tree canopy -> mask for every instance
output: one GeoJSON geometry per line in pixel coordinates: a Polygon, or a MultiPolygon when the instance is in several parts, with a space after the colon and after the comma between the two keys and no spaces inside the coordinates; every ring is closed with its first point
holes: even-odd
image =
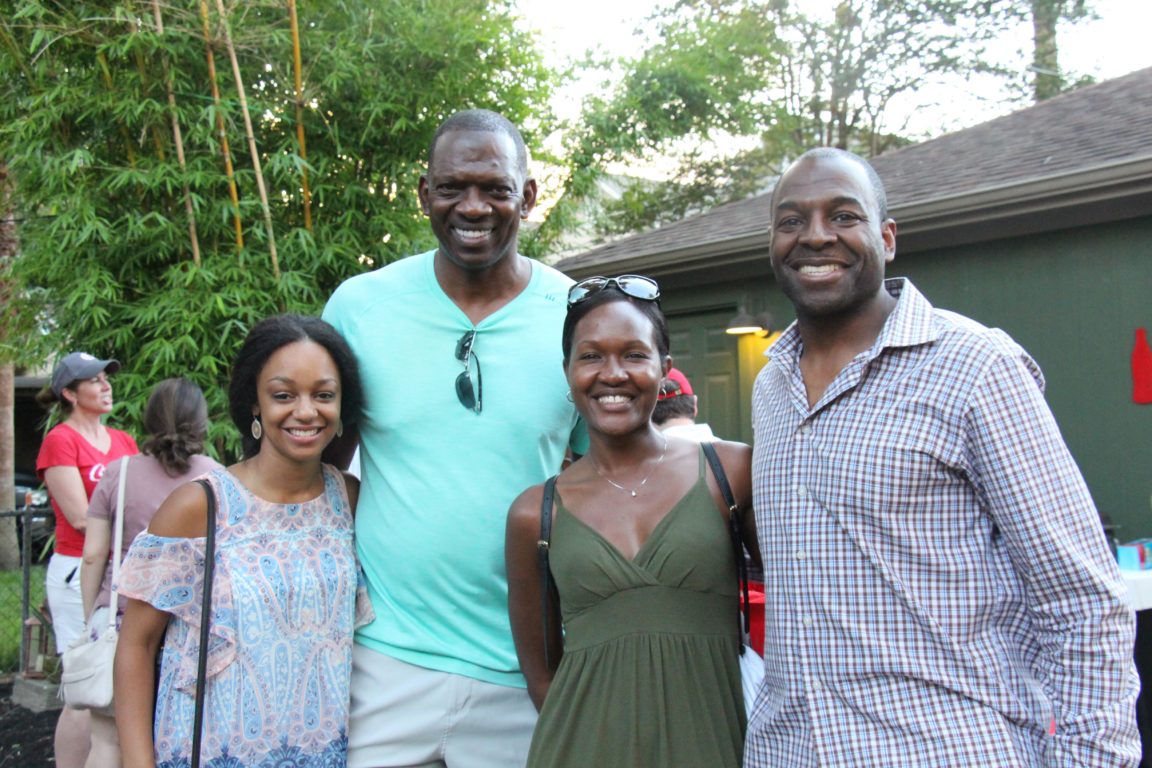
{"type": "MultiPolygon", "coordinates": [[[[212,406],[214,443],[225,446],[223,387],[232,353],[253,321],[280,311],[317,312],[336,285],[348,276],[433,245],[416,200],[417,181],[434,128],[450,113],[469,106],[497,109],[522,127],[532,145],[554,126],[547,102],[558,77],[544,66],[534,38],[516,23],[512,0],[165,0],[0,0],[0,165],[8,171],[3,217],[16,219],[19,245],[0,250],[0,295],[5,299],[0,362],[41,362],[51,353],[78,348],[125,361],[116,383],[130,423],[152,383],[171,375],[188,375],[203,386],[212,406]]],[[[833,0],[824,16],[779,0],[677,0],[649,19],[650,43],[634,56],[602,63],[606,81],[562,135],[560,201],[522,246],[531,255],[552,255],[590,216],[601,235],[635,231],[759,191],[790,158],[813,145],[841,146],[869,155],[906,142],[904,125],[893,123],[892,102],[938,76],[991,72],[1020,76],[988,59],[985,45],[1011,23],[1037,18],[1036,46],[1052,44],[1031,69],[1055,66],[1054,23],[1087,16],[1087,0],[833,0]],[[679,164],[670,181],[629,183],[611,200],[600,191],[613,164],[650,162],[661,155],[679,164]],[[748,137],[738,153],[717,153],[715,139],[748,137]]]]}
{"type": "MultiPolygon", "coordinates": [[[[989,75],[1004,83],[1029,80],[1027,61],[1004,63],[989,47],[1013,25],[1032,20],[1036,55],[1031,71],[1056,66],[1055,21],[1087,18],[1087,0],[831,0],[824,8],[778,0],[710,0],[704,3],[678,2],[654,18],[657,43],[634,59],[617,65],[626,73],[587,101],[579,126],[573,131],[566,199],[555,213],[557,226],[543,233],[552,248],[576,215],[591,216],[601,237],[637,231],[761,191],[792,157],[813,146],[835,146],[870,156],[910,143],[905,111],[898,113],[892,105],[930,107],[927,84],[989,75]],[[597,184],[605,172],[604,157],[649,160],[660,153],[677,168],[666,181],[625,180],[617,195],[603,195],[597,184]],[[721,152],[706,142],[716,135],[746,136],[743,150],[721,152]],[[719,96],[715,101],[691,98],[697,83],[719,96]],[[676,76],[653,77],[653,72],[676,76]]],[[[1037,100],[1071,84],[1067,78],[1055,87],[1037,76],[1037,100]]]]}
{"type": "Polygon", "coordinates": [[[588,203],[596,200],[599,183],[612,163],[646,160],[680,146],[689,148],[721,135],[749,133],[778,118],[779,102],[765,92],[765,84],[776,81],[782,53],[774,19],[756,3],[731,0],[710,0],[701,3],[684,0],[658,13],[653,20],[655,41],[635,58],[600,63],[609,72],[603,91],[586,99],[578,124],[569,126],[564,140],[566,175],[559,204],[553,208],[530,247],[542,253],[555,248],[589,211],[588,203]]]}
{"type": "Polygon", "coordinates": [[[154,0],[8,0],[0,5],[0,160],[8,163],[22,252],[4,277],[20,319],[50,322],[52,333],[11,336],[0,357],[18,362],[45,356],[28,343],[46,337],[50,349],[84,349],[125,362],[115,381],[130,424],[152,384],[167,376],[185,375],[202,384],[215,416],[212,435],[219,450],[229,441],[223,400],[228,366],[241,338],[256,319],[281,311],[316,313],[339,282],[352,274],[431,246],[431,236],[419,212],[416,189],[432,132],[443,118],[462,107],[492,107],[531,132],[547,120],[552,75],[541,65],[534,39],[515,24],[510,2],[459,0],[415,4],[404,0],[190,0],[160,4],[154,0]]]}

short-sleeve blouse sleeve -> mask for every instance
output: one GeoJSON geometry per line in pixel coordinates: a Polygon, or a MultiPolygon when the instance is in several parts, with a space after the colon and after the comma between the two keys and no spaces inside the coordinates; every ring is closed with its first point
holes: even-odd
{"type": "MultiPolygon", "coordinates": [[[[125,596],[143,601],[189,625],[180,654],[180,665],[175,680],[178,689],[191,693],[195,689],[202,607],[205,537],[181,538],[155,536],[145,529],[133,542],[121,566],[118,591],[125,596]]],[[[236,657],[236,642],[237,634],[231,586],[231,575],[225,560],[217,559],[215,566],[207,665],[207,674],[211,677],[227,667],[236,657]]]]}

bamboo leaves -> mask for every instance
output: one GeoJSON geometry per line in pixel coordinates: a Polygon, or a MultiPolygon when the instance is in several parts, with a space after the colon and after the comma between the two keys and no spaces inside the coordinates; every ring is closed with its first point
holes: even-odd
{"type": "MultiPolygon", "coordinates": [[[[179,166],[182,172],[187,171],[185,159],[183,139],[177,114],[175,96],[169,62],[165,54],[161,58],[168,103],[171,113],[171,120],[172,130],[179,166]]],[[[196,220],[189,187],[185,179],[183,186],[183,194],[188,222],[189,237],[194,263],[198,268],[201,264],[200,249],[196,226],[196,220]]],[[[159,0],[151,0],[153,9],[157,33],[162,36],[164,32],[162,17],[159,0]]]]}
{"type": "Polygon", "coordinates": [[[245,132],[254,171],[266,228],[268,249],[274,281],[278,283],[280,279],[280,270],[271,211],[259,153],[253,128],[252,121],[235,46],[232,39],[228,16],[223,4],[223,0],[216,0],[216,5],[220,15],[220,22],[224,41],[232,68],[241,113],[244,122],[245,132]]]}
{"type": "Polygon", "coordinates": [[[215,58],[211,36],[208,5],[207,0],[199,0],[199,7],[205,46],[207,73],[213,100],[213,107],[210,111],[220,144],[220,151],[224,161],[229,197],[232,204],[232,219],[235,232],[235,241],[237,250],[244,248],[243,228],[240,214],[238,192],[233,167],[229,142],[225,125],[224,114],[221,108],[221,98],[215,64],[215,58]]]}
{"type": "Polygon", "coordinates": [[[302,60],[296,4],[295,0],[287,0],[290,16],[293,47],[293,67],[295,90],[295,110],[297,141],[299,149],[301,181],[303,200],[304,226],[310,233],[312,230],[311,195],[308,178],[306,142],[303,120],[304,105],[303,100],[302,60]]]}
{"type": "MultiPolygon", "coordinates": [[[[445,0],[421,5],[402,0],[295,0],[298,38],[294,43],[287,0],[168,0],[157,7],[155,0],[88,0],[72,3],[0,0],[0,157],[11,167],[21,250],[13,266],[23,290],[46,308],[55,350],[75,344],[126,363],[118,378],[118,424],[131,428],[151,384],[170,375],[189,375],[206,390],[214,418],[210,434],[221,456],[236,439],[226,417],[225,382],[233,353],[253,321],[283,310],[317,313],[335,286],[352,274],[429,247],[432,241],[414,194],[432,132],[442,117],[464,106],[491,106],[529,127],[547,95],[548,80],[530,43],[504,12],[476,17],[476,0],[445,0]],[[241,135],[252,162],[232,164],[232,154],[241,135]],[[478,51],[507,71],[476,65],[478,51]],[[193,219],[200,260],[190,258],[193,219]]],[[[489,4],[506,12],[508,2],[489,4]]]]}

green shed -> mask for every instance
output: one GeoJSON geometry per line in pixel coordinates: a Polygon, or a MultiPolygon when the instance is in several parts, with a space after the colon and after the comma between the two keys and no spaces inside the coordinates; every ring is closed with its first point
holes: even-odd
{"type": "MultiPolygon", "coordinates": [[[[1047,399],[1102,511],[1118,525],[1121,539],[1152,535],[1152,406],[1134,403],[1131,360],[1137,328],[1152,329],[1152,72],[1150,68],[1072,92],[980,125],[883,155],[871,161],[887,186],[891,214],[898,226],[896,259],[887,274],[908,276],[936,306],[958,311],[984,324],[1004,329],[1034,355],[1047,375],[1047,399]]],[[[640,272],[660,280],[672,332],[674,364],[689,376],[700,399],[701,418],[723,437],[751,441],[750,402],[752,384],[770,340],[766,333],[732,336],[725,329],[737,313],[771,317],[775,331],[792,321],[791,305],[778,291],[768,263],[769,192],[562,259],[555,265],[574,278],[640,272]]]]}

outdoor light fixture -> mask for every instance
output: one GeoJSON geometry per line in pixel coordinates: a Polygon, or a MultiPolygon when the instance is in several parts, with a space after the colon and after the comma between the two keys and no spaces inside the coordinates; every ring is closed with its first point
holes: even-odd
{"type": "Polygon", "coordinates": [[[752,315],[741,308],[736,316],[731,319],[726,328],[726,333],[733,335],[760,334],[766,337],[771,333],[774,320],[768,312],[764,312],[757,315],[752,315]]]}
{"type": "Polygon", "coordinates": [[[758,323],[757,319],[745,311],[741,308],[736,316],[729,321],[726,330],[726,334],[737,335],[742,335],[760,332],[763,328],[758,323]]]}

